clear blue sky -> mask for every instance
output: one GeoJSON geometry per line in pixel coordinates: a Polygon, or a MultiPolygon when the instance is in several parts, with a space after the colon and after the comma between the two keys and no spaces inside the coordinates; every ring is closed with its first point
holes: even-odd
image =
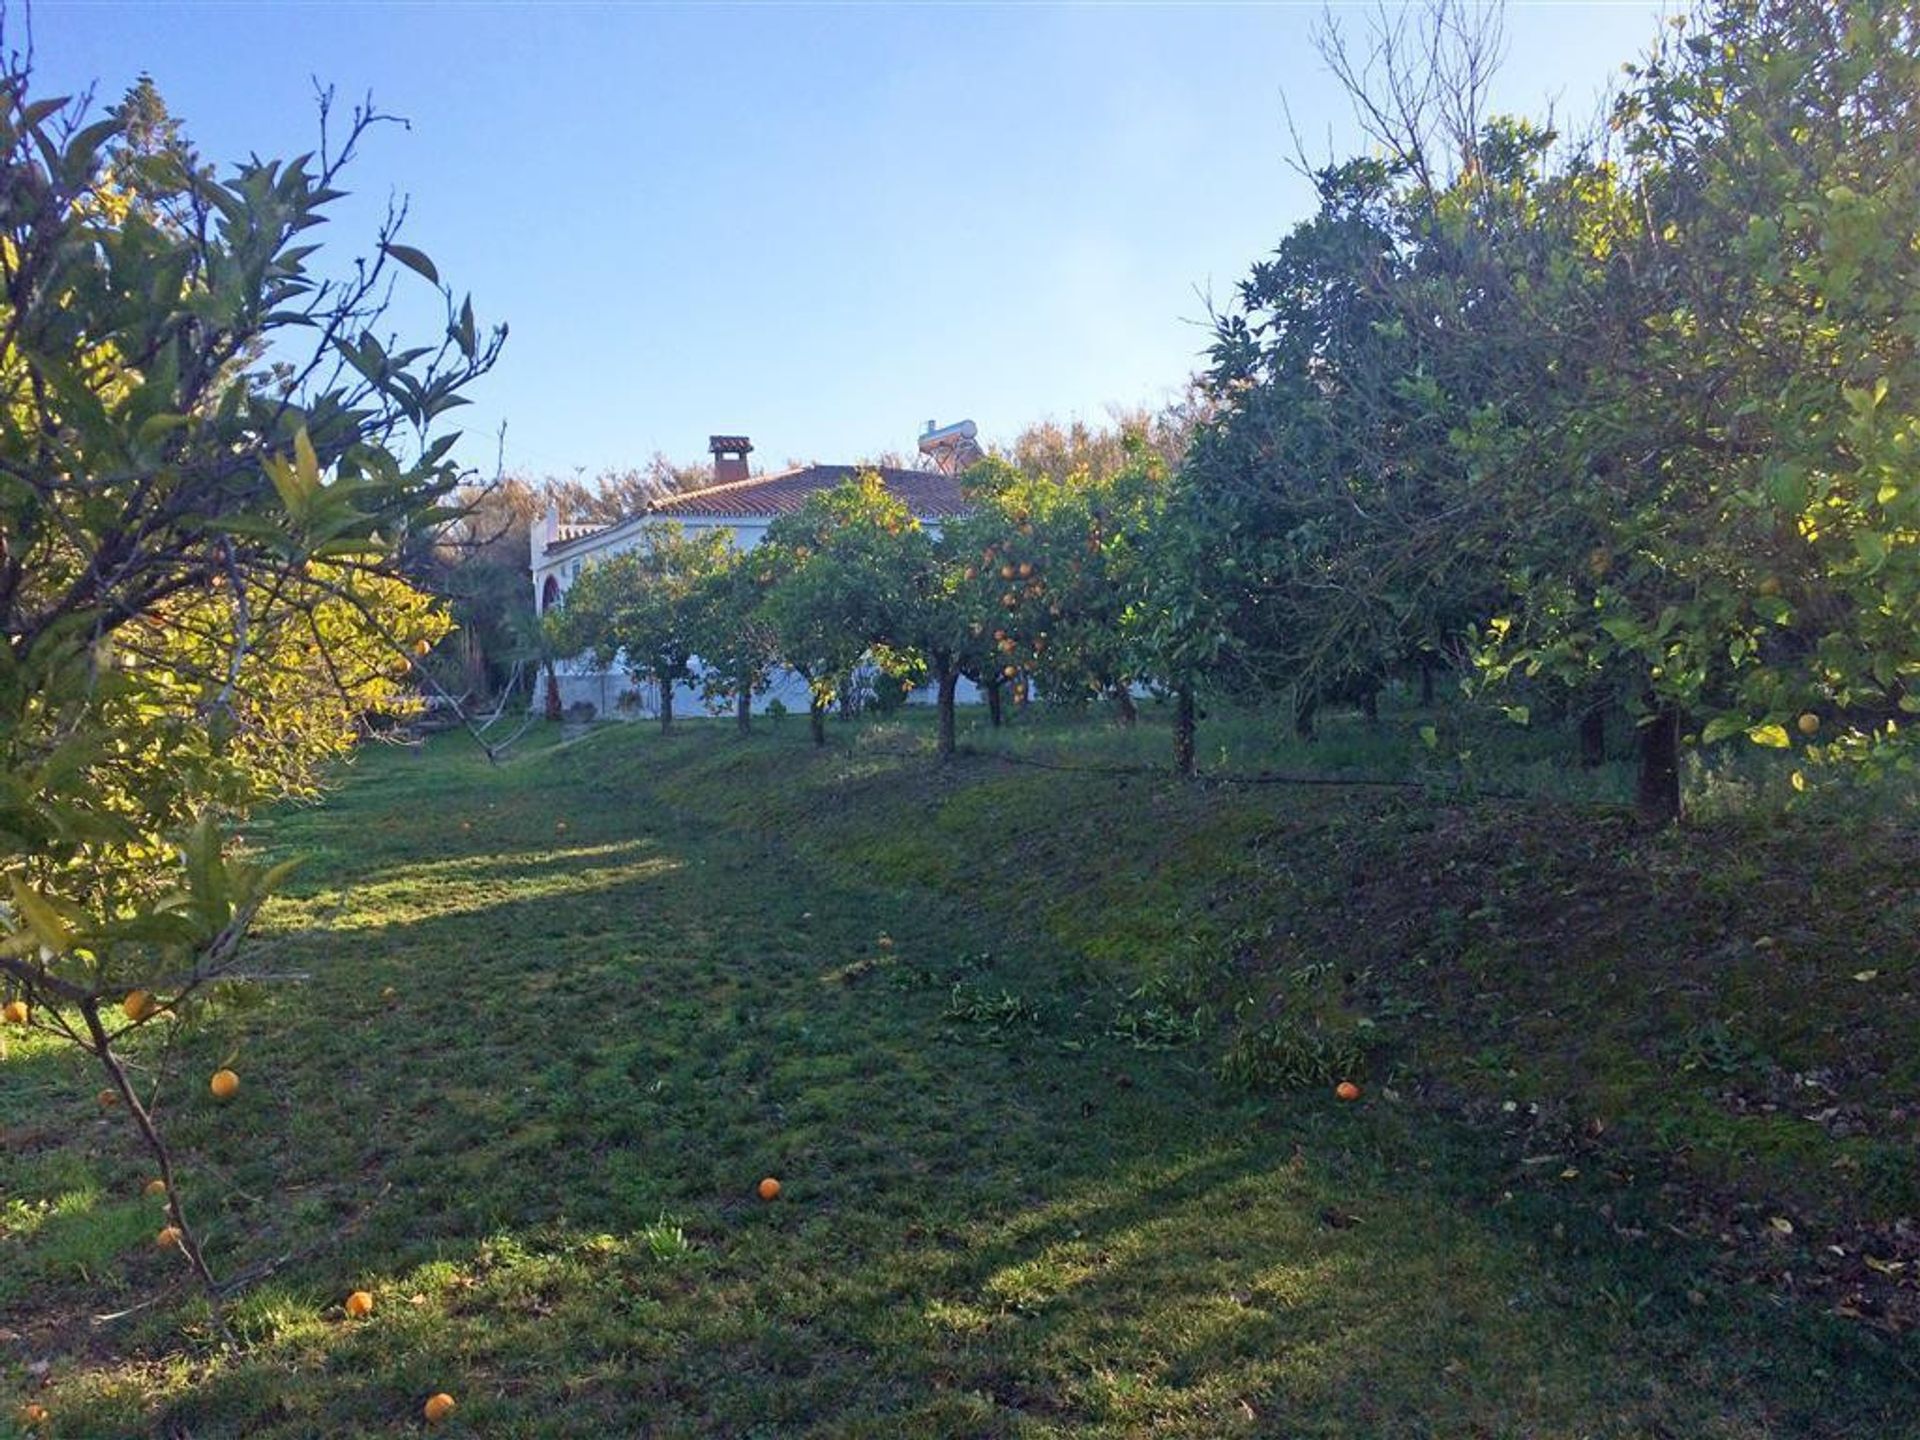
{"type": "MultiPolygon", "coordinates": [[[[110,104],[146,69],[207,159],[290,155],[314,147],[314,78],[410,120],[374,135],[349,179],[357,195],[319,235],[340,259],[365,247],[389,194],[410,198],[408,235],[485,317],[511,324],[505,356],[462,412],[462,458],[490,472],[503,420],[508,467],[537,475],[636,465],[657,449],[683,461],[702,457],[709,432],[749,433],[764,464],[910,450],[922,421],[973,418],[994,439],[1041,417],[1105,419],[1109,404],[1160,403],[1199,365],[1207,294],[1221,298],[1310,206],[1306,185],[1291,171],[1283,95],[1317,155],[1360,148],[1350,113],[1309,44],[1319,5],[686,5],[518,3],[143,3],[37,0],[31,11],[42,95],[92,86],[110,104]]],[[[1585,114],[1658,26],[1657,4],[1513,4],[1499,101],[1510,110],[1585,114]]]]}

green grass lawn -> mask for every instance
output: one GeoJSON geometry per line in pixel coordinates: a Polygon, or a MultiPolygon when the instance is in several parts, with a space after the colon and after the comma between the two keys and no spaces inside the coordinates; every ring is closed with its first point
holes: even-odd
{"type": "MultiPolygon", "coordinates": [[[[1894,825],[1732,820],[1649,839],[1593,797],[1519,802],[1432,791],[1181,784],[1124,768],[1156,757],[1154,733],[1028,722],[943,771],[918,718],[845,729],[816,753],[797,719],[739,741],[722,725],[540,736],[496,768],[460,737],[365,753],[324,806],[277,811],[253,829],[260,848],[312,857],[263,924],[259,964],[306,977],[227,1003],[149,1064],[174,1073],[164,1110],[217,1268],[277,1267],[235,1306],[240,1353],[221,1354],[176,1260],[149,1244],[158,1220],[130,1129],[94,1105],[95,1077],[46,1040],[13,1036],[0,1072],[0,1430],[33,1397],[60,1436],[416,1434],[425,1396],[451,1391],[460,1409],[438,1433],[501,1436],[1894,1436],[1920,1433],[1914,1158],[1920,1100],[1913,834],[1894,825]],[[204,1077],[225,1062],[244,1078],[235,1101],[214,1102],[204,1077]],[[374,1315],[349,1322],[339,1304],[353,1288],[376,1294],[374,1315]],[[1341,1105],[1330,1085],[1351,1072],[1366,1096],[1341,1105]]],[[[1348,769],[1420,755],[1334,734],[1322,764],[1348,769]]]]}

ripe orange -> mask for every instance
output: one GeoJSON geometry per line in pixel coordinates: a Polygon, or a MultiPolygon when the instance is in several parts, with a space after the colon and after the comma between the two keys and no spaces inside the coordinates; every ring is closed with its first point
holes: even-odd
{"type": "Polygon", "coordinates": [[[164,1179],[156,1177],[148,1180],[143,1188],[143,1193],[149,1197],[166,1195],[167,1191],[167,1186],[164,1179]]]}
{"type": "Polygon", "coordinates": [[[416,640],[412,648],[415,655],[424,657],[432,650],[432,642],[424,638],[416,640]]]}
{"type": "Polygon", "coordinates": [[[98,1092],[97,1101],[102,1108],[111,1108],[119,1103],[119,1097],[117,1092],[109,1088],[103,1088],[98,1092]]]}
{"type": "Polygon", "coordinates": [[[1005,564],[1000,569],[1000,577],[1003,579],[1010,579],[1014,578],[1015,573],[1015,568],[1010,564],[1005,564]]]}
{"type": "Polygon", "coordinates": [[[1017,673],[1017,668],[1011,665],[1003,666],[1003,675],[1008,678],[1014,677],[1017,673]]]}
{"type": "Polygon", "coordinates": [[[123,1012],[131,1022],[138,1023],[154,1013],[157,1007],[149,991],[142,989],[135,989],[127,994],[122,1003],[123,1012]]]}
{"type": "Polygon", "coordinates": [[[27,1024],[29,1017],[29,1009],[25,1001],[19,1000],[14,1000],[6,1003],[4,1010],[0,1010],[0,1014],[8,1024],[27,1024]]]}
{"type": "Polygon", "coordinates": [[[757,1193],[762,1200],[771,1201],[778,1197],[782,1189],[781,1182],[773,1177],[766,1177],[757,1185],[757,1193]]]}
{"type": "Polygon", "coordinates": [[[168,1225],[157,1232],[154,1243],[158,1248],[165,1249],[177,1248],[181,1239],[181,1232],[176,1226],[168,1225]]]}
{"type": "Polygon", "coordinates": [[[209,1083],[209,1089],[216,1098],[223,1100],[230,1099],[240,1089],[240,1079],[236,1073],[230,1069],[222,1069],[212,1076],[209,1083]]]}
{"type": "Polygon", "coordinates": [[[1821,725],[1820,717],[1810,711],[1799,715],[1796,726],[1803,735],[1810,737],[1817,733],[1821,725]]]}
{"type": "Polygon", "coordinates": [[[1343,1101],[1352,1101],[1358,1099],[1362,1092],[1360,1086],[1351,1081],[1343,1081],[1338,1084],[1335,1091],[1337,1098],[1343,1101]]]}
{"type": "Polygon", "coordinates": [[[370,1314],[374,1308],[374,1298],[371,1293],[363,1290],[357,1290],[349,1294],[343,1304],[343,1308],[347,1316],[354,1318],[362,1318],[370,1314]]]}
{"type": "Polygon", "coordinates": [[[430,1397],[423,1406],[423,1413],[429,1424],[437,1424],[451,1414],[457,1406],[452,1395],[442,1392],[430,1397]]]}
{"type": "Polygon", "coordinates": [[[380,997],[383,1001],[392,1002],[398,998],[398,992],[395,986],[388,985],[383,988],[380,993],[380,997]]]}
{"type": "Polygon", "coordinates": [[[35,1402],[29,1402],[23,1406],[19,1412],[21,1423],[26,1426],[37,1426],[45,1423],[49,1417],[49,1413],[45,1407],[35,1402]]]}
{"type": "Polygon", "coordinates": [[[891,950],[894,943],[890,935],[883,932],[877,939],[878,948],[882,950],[891,950]]]}
{"type": "Polygon", "coordinates": [[[1018,572],[1021,578],[1026,578],[1031,576],[1033,572],[1033,565],[1029,562],[1022,562],[1018,568],[1018,572]]]}

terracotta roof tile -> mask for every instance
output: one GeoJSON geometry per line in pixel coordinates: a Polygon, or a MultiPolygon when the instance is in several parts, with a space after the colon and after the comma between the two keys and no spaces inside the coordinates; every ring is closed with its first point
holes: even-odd
{"type": "Polygon", "coordinates": [[[917,518],[942,520],[962,513],[966,508],[958,479],[931,471],[848,465],[812,465],[795,470],[716,485],[682,493],[651,503],[645,514],[666,517],[707,516],[744,517],[772,517],[796,512],[812,494],[838,485],[867,469],[876,469],[886,487],[903,501],[917,518]]]}

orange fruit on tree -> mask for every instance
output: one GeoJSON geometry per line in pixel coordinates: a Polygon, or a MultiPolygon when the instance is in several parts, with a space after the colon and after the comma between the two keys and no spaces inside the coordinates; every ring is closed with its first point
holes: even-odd
{"type": "Polygon", "coordinates": [[[157,1007],[150,992],[144,989],[135,989],[127,994],[122,1003],[123,1012],[131,1022],[138,1023],[155,1013],[157,1007]]]}
{"type": "Polygon", "coordinates": [[[456,1409],[456,1402],[450,1394],[442,1392],[429,1397],[423,1407],[423,1413],[429,1424],[437,1424],[449,1416],[456,1409]]]}
{"type": "Polygon", "coordinates": [[[374,1297],[369,1291],[357,1290],[349,1294],[343,1303],[343,1309],[348,1316],[354,1318],[362,1318],[370,1314],[374,1308],[374,1297]]]}
{"type": "Polygon", "coordinates": [[[782,1190],[781,1181],[772,1177],[768,1177],[760,1181],[757,1187],[757,1193],[762,1200],[770,1201],[778,1197],[782,1190]]]}
{"type": "Polygon", "coordinates": [[[4,1016],[5,1023],[26,1025],[29,1018],[29,1008],[25,1001],[17,999],[6,1003],[0,1014],[4,1016]]]}
{"type": "Polygon", "coordinates": [[[1361,1087],[1352,1081],[1342,1081],[1336,1086],[1335,1093],[1338,1099],[1345,1101],[1352,1101],[1358,1099],[1361,1094],[1361,1087]]]}
{"type": "Polygon", "coordinates": [[[217,1098],[223,1100],[230,1099],[240,1089],[240,1078],[233,1070],[224,1068],[215,1073],[209,1080],[209,1091],[217,1098]]]}
{"type": "Polygon", "coordinates": [[[412,648],[415,655],[424,657],[431,651],[433,643],[423,637],[415,641],[412,648]]]}
{"type": "Polygon", "coordinates": [[[173,1225],[167,1225],[157,1232],[154,1242],[157,1247],[163,1249],[177,1248],[181,1239],[181,1231],[173,1225]]]}
{"type": "Polygon", "coordinates": [[[1797,727],[1802,734],[1810,737],[1817,733],[1821,725],[1820,717],[1810,711],[1799,715],[1797,722],[1797,727]]]}

